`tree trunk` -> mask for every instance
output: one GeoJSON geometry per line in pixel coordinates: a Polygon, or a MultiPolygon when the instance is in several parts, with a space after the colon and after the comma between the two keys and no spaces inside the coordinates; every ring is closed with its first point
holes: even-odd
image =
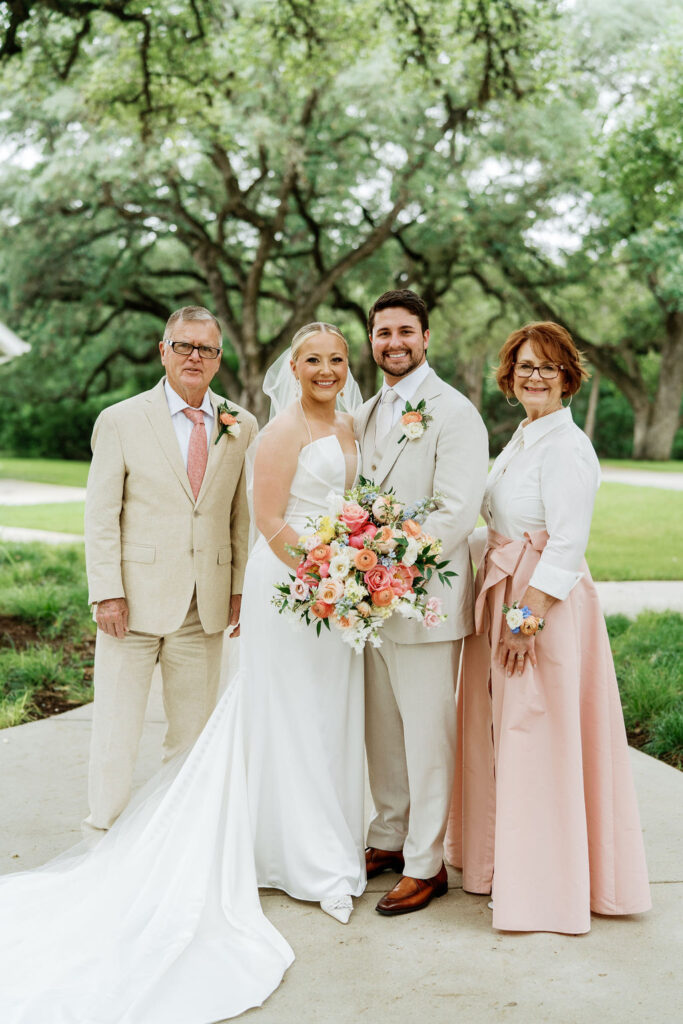
{"type": "Polygon", "coordinates": [[[595,370],[593,373],[585,423],[584,431],[592,443],[594,438],[597,411],[601,378],[601,374],[599,370],[595,370]]]}
{"type": "Polygon", "coordinates": [[[461,362],[460,367],[465,383],[466,395],[481,414],[483,401],[484,374],[487,360],[486,353],[483,349],[480,353],[473,353],[465,360],[461,362]]]}
{"type": "Polygon", "coordinates": [[[662,350],[659,374],[654,400],[648,403],[646,409],[634,410],[636,414],[633,455],[634,459],[644,459],[661,461],[670,459],[674,437],[680,423],[680,410],[683,397],[683,312],[672,312],[667,316],[666,323],[667,336],[662,350]]]}

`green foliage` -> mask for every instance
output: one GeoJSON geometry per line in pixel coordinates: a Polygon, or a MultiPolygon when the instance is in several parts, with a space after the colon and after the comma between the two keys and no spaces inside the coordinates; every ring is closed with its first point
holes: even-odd
{"type": "Polygon", "coordinates": [[[601,485],[597,495],[586,558],[594,580],[676,580],[683,577],[683,494],[678,492],[606,482],[601,485]]]}
{"type": "Polygon", "coordinates": [[[665,613],[643,612],[636,620],[624,626],[623,617],[607,617],[607,622],[618,680],[627,731],[632,735],[646,740],[643,750],[683,768],[683,669],[680,658],[680,651],[683,647],[683,615],[671,612],[665,613]]]}
{"type": "Polygon", "coordinates": [[[83,550],[79,547],[51,547],[39,545],[0,545],[0,615],[33,628],[35,635],[22,650],[13,642],[10,624],[6,636],[0,636],[0,728],[16,725],[34,716],[36,696],[45,689],[69,702],[82,703],[91,699],[91,686],[83,670],[92,663],[90,655],[82,643],[94,635],[95,627],[89,612],[83,550]]]}

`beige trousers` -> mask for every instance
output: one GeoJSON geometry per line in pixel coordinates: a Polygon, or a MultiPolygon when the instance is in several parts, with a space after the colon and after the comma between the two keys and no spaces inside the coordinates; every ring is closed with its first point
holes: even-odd
{"type": "Polygon", "coordinates": [[[403,850],[406,876],[424,879],[431,878],[438,872],[443,860],[443,845],[454,778],[456,733],[455,688],[462,640],[421,644],[398,644],[385,637],[380,648],[365,647],[366,745],[370,784],[375,810],[368,832],[367,845],[390,851],[403,850]]]}
{"type": "Polygon", "coordinates": [[[87,829],[108,829],[130,800],[133,777],[155,663],[160,662],[163,688],[163,700],[168,726],[164,741],[164,761],[189,748],[199,735],[215,706],[219,687],[223,633],[207,634],[202,628],[194,595],[184,622],[176,632],[161,636],[130,631],[122,640],[97,630],[94,672],[94,700],[88,790],[90,813],[84,824],[87,829]]]}

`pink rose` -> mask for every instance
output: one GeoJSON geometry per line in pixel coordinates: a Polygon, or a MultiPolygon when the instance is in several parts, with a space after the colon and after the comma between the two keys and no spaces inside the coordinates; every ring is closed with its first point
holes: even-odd
{"type": "Polygon", "coordinates": [[[345,503],[341,512],[339,518],[349,529],[351,533],[357,533],[368,521],[369,517],[369,513],[362,508],[358,503],[354,502],[345,503]]]}
{"type": "Polygon", "coordinates": [[[401,576],[394,575],[390,585],[392,590],[396,596],[401,597],[411,588],[401,576]]]}
{"type": "Polygon", "coordinates": [[[388,570],[383,566],[377,565],[365,573],[364,579],[365,585],[370,593],[390,588],[392,577],[388,570]]]}
{"type": "Polygon", "coordinates": [[[430,597],[426,603],[426,609],[431,612],[433,612],[438,615],[440,615],[442,610],[442,605],[441,600],[437,597],[430,597]]]}
{"type": "Polygon", "coordinates": [[[325,578],[329,576],[330,569],[329,562],[322,562],[318,567],[318,571],[321,578],[325,578]]]}
{"type": "Polygon", "coordinates": [[[363,548],[366,539],[372,540],[377,532],[377,528],[372,523],[368,523],[358,532],[351,534],[348,539],[349,546],[359,549],[363,548]]]}
{"type": "Polygon", "coordinates": [[[309,595],[309,586],[300,578],[290,582],[290,593],[296,600],[306,600],[309,595]]]}
{"type": "Polygon", "coordinates": [[[399,563],[394,567],[393,572],[394,578],[400,578],[405,582],[408,588],[410,588],[414,580],[419,574],[419,572],[414,565],[412,566],[407,566],[402,563],[399,563]]]}
{"type": "Polygon", "coordinates": [[[430,629],[438,627],[441,623],[440,615],[431,610],[426,610],[423,620],[425,627],[430,629]]]}

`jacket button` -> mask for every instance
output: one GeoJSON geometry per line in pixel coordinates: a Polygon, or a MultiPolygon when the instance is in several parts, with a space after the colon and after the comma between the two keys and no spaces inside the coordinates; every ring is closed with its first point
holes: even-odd
{"type": "Polygon", "coordinates": [[[376,471],[377,467],[376,464],[374,464],[371,466],[371,470],[373,471],[376,471]]]}

